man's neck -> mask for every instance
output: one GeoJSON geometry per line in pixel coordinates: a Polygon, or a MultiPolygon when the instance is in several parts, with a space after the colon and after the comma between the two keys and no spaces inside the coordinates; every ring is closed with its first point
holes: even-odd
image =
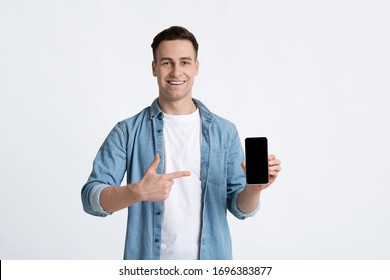
{"type": "Polygon", "coordinates": [[[175,101],[165,101],[159,98],[159,104],[161,109],[165,114],[172,115],[187,115],[192,113],[196,111],[197,108],[195,104],[192,99],[181,100],[175,101]]]}

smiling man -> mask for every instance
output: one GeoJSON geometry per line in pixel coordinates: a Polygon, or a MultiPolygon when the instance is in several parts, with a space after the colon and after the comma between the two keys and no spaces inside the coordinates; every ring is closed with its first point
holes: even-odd
{"type": "Polygon", "coordinates": [[[154,53],[154,60],[152,63],[153,74],[157,79],[159,90],[159,104],[164,113],[175,115],[187,114],[193,111],[196,106],[192,100],[192,89],[195,77],[198,73],[199,64],[197,59],[196,52],[191,42],[187,40],[170,40],[160,42],[154,53]]]}
{"type": "Polygon", "coordinates": [[[129,209],[124,259],[232,259],[231,239],[226,214],[227,209],[240,220],[254,215],[259,207],[260,192],[273,183],[281,169],[279,160],[272,154],[269,158],[269,183],[265,185],[246,185],[244,156],[237,131],[233,124],[209,111],[207,107],[192,97],[192,88],[199,69],[199,63],[197,58],[198,44],[193,34],[183,27],[173,26],[157,34],[152,43],[153,54],[152,71],[157,80],[159,91],[158,98],[149,106],[136,115],[117,124],[107,137],[94,160],[92,172],[82,190],[83,209],[90,214],[103,217],[125,208],[129,209]],[[127,171],[127,186],[119,186],[127,171]]]}

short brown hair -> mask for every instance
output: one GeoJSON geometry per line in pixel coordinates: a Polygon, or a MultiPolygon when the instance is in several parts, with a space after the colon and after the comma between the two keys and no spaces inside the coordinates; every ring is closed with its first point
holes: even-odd
{"type": "Polygon", "coordinates": [[[189,40],[192,44],[194,48],[195,52],[195,58],[197,57],[198,51],[199,46],[196,39],[194,35],[185,28],[180,26],[173,26],[171,27],[166,29],[162,31],[155,36],[151,45],[153,52],[153,59],[155,59],[156,55],[156,51],[159,45],[162,41],[177,40],[189,40]]]}

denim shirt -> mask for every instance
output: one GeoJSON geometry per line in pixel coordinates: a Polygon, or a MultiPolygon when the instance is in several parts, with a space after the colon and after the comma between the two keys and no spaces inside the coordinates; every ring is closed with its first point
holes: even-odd
{"type": "MultiPolygon", "coordinates": [[[[200,176],[202,191],[202,225],[200,239],[200,259],[232,259],[232,251],[231,238],[227,218],[227,209],[238,219],[244,219],[255,214],[258,209],[250,213],[242,213],[237,206],[237,196],[245,188],[246,180],[241,165],[244,160],[244,154],[236,128],[232,123],[210,112],[200,101],[193,99],[199,109],[202,123],[201,138],[201,165],[200,176]]],[[[156,173],[162,174],[164,158],[163,125],[163,115],[157,99],[149,106],[136,115],[117,124],[109,134],[99,150],[93,164],[93,170],[81,192],[83,206],[85,211],[92,215],[104,217],[110,214],[103,209],[100,204],[100,193],[106,186],[119,186],[127,171],[127,184],[139,182],[152,162],[156,153],[160,155],[161,159],[156,173]]],[[[163,202],[156,202],[142,201],[128,207],[128,216],[124,259],[160,259],[160,254],[163,202]]]]}

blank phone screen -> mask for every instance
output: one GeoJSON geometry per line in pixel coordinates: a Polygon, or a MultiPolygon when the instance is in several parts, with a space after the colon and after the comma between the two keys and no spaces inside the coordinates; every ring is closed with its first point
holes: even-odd
{"type": "Polygon", "coordinates": [[[268,170],[268,158],[267,137],[251,137],[245,139],[245,145],[246,167],[246,176],[247,184],[264,184],[268,183],[269,179],[268,170]]]}

